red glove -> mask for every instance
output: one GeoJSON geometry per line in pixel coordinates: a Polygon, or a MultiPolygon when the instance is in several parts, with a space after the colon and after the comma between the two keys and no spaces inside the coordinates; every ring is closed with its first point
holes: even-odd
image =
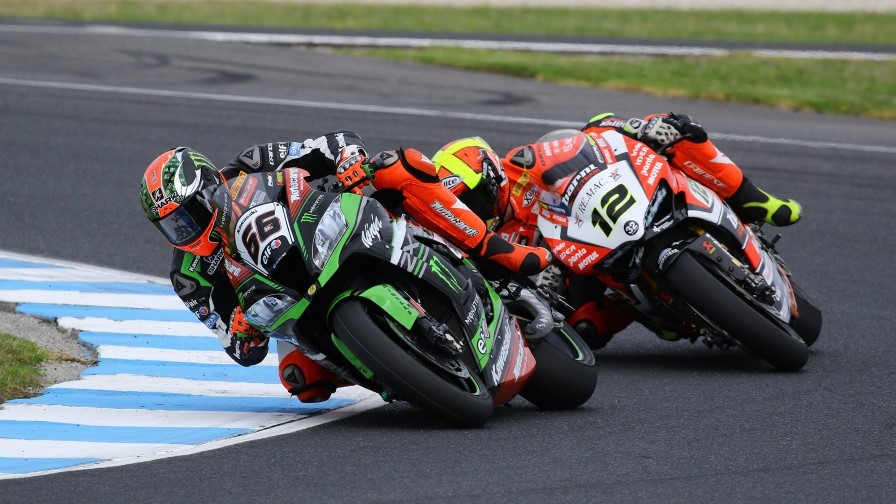
{"type": "Polygon", "coordinates": [[[337,167],[336,172],[337,179],[346,187],[355,186],[350,190],[356,194],[362,194],[362,188],[369,184],[372,179],[370,170],[366,162],[367,158],[365,150],[361,147],[357,145],[348,145],[342,149],[336,160],[337,167]]]}

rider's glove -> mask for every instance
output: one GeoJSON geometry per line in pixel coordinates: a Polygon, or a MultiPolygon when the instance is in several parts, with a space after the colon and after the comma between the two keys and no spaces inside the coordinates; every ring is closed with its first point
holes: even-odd
{"type": "Polygon", "coordinates": [[[348,187],[355,185],[351,190],[357,194],[362,194],[362,188],[372,181],[371,171],[368,165],[366,164],[367,158],[365,150],[361,147],[357,145],[348,145],[342,149],[336,159],[336,177],[343,186],[348,187]]]}
{"type": "Polygon", "coordinates": [[[655,149],[672,143],[679,139],[681,135],[674,122],[665,116],[657,115],[645,120],[634,118],[627,120],[623,126],[623,130],[638,140],[642,141],[650,147],[655,149]]]}
{"type": "Polygon", "coordinates": [[[676,129],[682,137],[696,143],[703,143],[708,139],[708,135],[703,127],[689,116],[684,114],[680,114],[670,113],[666,119],[667,122],[676,128],[676,129]]]}
{"type": "Polygon", "coordinates": [[[247,359],[257,350],[263,350],[266,352],[267,337],[260,331],[249,323],[246,319],[240,306],[238,306],[231,315],[230,320],[229,329],[231,337],[231,341],[235,351],[235,356],[239,359],[247,359]]]}

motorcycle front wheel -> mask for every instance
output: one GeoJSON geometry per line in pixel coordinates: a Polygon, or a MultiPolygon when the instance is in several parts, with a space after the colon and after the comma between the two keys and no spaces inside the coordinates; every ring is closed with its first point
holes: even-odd
{"type": "Polygon", "coordinates": [[[339,304],[333,311],[332,322],[335,333],[348,348],[374,375],[377,379],[398,394],[400,398],[458,427],[478,427],[486,423],[492,416],[494,407],[489,393],[484,383],[474,372],[462,379],[450,374],[423,359],[412,355],[413,351],[398,344],[399,336],[392,339],[371,317],[361,300],[349,299],[339,304]]]}
{"type": "Polygon", "coordinates": [[[680,297],[701,315],[735,339],[743,346],[778,369],[785,371],[798,371],[806,364],[809,354],[808,348],[801,338],[787,325],[782,322],[777,323],[748,302],[711,272],[693,256],[683,252],[666,271],[665,277],[680,297]]]}
{"type": "Polygon", "coordinates": [[[588,401],[595,391],[597,380],[597,369],[593,352],[575,331],[565,321],[562,326],[551,331],[532,351],[536,364],[536,368],[532,376],[520,393],[521,396],[541,409],[550,410],[560,410],[576,408],[588,401]]]}

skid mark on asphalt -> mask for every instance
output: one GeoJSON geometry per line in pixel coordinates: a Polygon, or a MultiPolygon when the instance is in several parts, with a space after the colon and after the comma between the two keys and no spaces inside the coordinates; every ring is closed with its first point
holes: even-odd
{"type": "Polygon", "coordinates": [[[286,392],[278,380],[276,352],[272,351],[261,364],[246,369],[237,365],[224,353],[216,337],[186,309],[164,280],[0,252],[0,301],[15,303],[17,312],[55,320],[61,328],[79,330],[81,339],[97,348],[99,364],[84,371],[80,379],[51,386],[39,397],[5,402],[0,410],[0,479],[30,476],[68,470],[97,468],[188,454],[264,437],[297,431],[384,404],[376,395],[358,387],[341,388],[328,402],[304,405],[286,392]]]}

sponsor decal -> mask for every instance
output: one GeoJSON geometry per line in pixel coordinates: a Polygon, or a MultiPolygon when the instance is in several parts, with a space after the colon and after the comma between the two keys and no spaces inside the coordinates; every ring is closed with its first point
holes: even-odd
{"type": "Polygon", "coordinates": [[[463,231],[467,235],[472,237],[478,235],[480,232],[473,228],[454,214],[440,202],[436,199],[430,206],[459,229],[463,231]]]}
{"type": "Polygon", "coordinates": [[[182,298],[188,296],[196,291],[198,286],[197,283],[190,278],[180,273],[174,273],[172,276],[172,284],[174,289],[178,296],[182,298]]]}
{"type": "Polygon", "coordinates": [[[475,296],[473,303],[472,303],[469,311],[464,320],[464,324],[468,326],[474,322],[474,316],[477,312],[477,310],[481,303],[479,298],[475,296]]]}
{"type": "Polygon", "coordinates": [[[228,274],[234,278],[239,276],[245,269],[234,264],[230,261],[225,261],[225,268],[228,274]]]}
{"type": "Polygon", "coordinates": [[[373,221],[366,224],[365,225],[361,233],[361,239],[363,244],[368,248],[372,246],[375,241],[379,241],[381,237],[380,233],[382,224],[378,217],[374,217],[373,221]]]}
{"type": "Polygon", "coordinates": [[[315,201],[314,201],[309,210],[309,212],[315,212],[318,208],[320,204],[324,197],[323,195],[319,195],[315,201]]]}
{"type": "Polygon", "coordinates": [[[531,169],[535,164],[535,156],[533,148],[530,146],[524,146],[517,151],[511,158],[511,162],[525,169],[531,169]]]}
{"type": "Polygon", "coordinates": [[[236,199],[238,194],[244,183],[246,178],[246,173],[241,173],[234,181],[230,187],[229,191],[231,198],[236,199]]]}
{"type": "Polygon", "coordinates": [[[462,178],[458,175],[451,175],[441,179],[441,182],[444,187],[448,189],[452,189],[458,185],[462,182],[462,178]]]}
{"type": "Polygon", "coordinates": [[[268,156],[268,161],[270,166],[274,166],[275,165],[274,154],[274,150],[273,143],[269,143],[267,144],[268,156]]]}
{"type": "Polygon", "coordinates": [[[258,147],[253,147],[243,152],[240,156],[240,160],[247,165],[251,166],[254,169],[259,169],[261,162],[261,158],[258,147]]]}
{"type": "Polygon", "coordinates": [[[716,248],[714,244],[710,241],[708,240],[704,240],[701,244],[706,251],[711,255],[715,253],[717,249],[716,248]]]}
{"type": "Polygon", "coordinates": [[[568,258],[569,254],[576,250],[576,245],[572,244],[567,248],[559,253],[555,252],[555,254],[557,254],[559,259],[564,260],[567,256],[568,258]]]}
{"type": "Polygon", "coordinates": [[[294,202],[299,201],[301,197],[299,189],[298,172],[290,169],[289,174],[289,180],[288,187],[290,199],[290,203],[294,202]]]}
{"type": "Polygon", "coordinates": [[[599,168],[592,164],[577,173],[566,188],[562,197],[561,198],[561,202],[567,206],[570,200],[574,200],[574,196],[578,187],[583,183],[589,180],[592,176],[597,175],[599,168]]]}
{"type": "Polygon", "coordinates": [[[194,258],[189,268],[188,269],[189,272],[195,272],[198,265],[201,259],[200,256],[194,256],[194,258]]]}
{"type": "Polygon", "coordinates": [[[511,193],[515,196],[519,196],[522,192],[522,191],[528,183],[530,179],[529,173],[523,172],[518,180],[514,186],[511,193]]]}
{"type": "Polygon", "coordinates": [[[266,175],[267,184],[269,187],[273,187],[274,185],[274,178],[272,173],[268,172],[266,175]]]}
{"type": "Polygon", "coordinates": [[[573,264],[573,265],[580,259],[584,256],[587,251],[586,249],[582,248],[581,248],[571,257],[570,257],[568,261],[563,261],[569,264],[573,264]]]}
{"type": "Polygon", "coordinates": [[[239,196],[236,200],[240,205],[245,206],[249,203],[250,195],[253,195],[256,187],[257,187],[257,178],[248,178],[244,184],[239,196]]]}
{"type": "Polygon", "coordinates": [[[272,252],[281,246],[281,242],[279,239],[275,239],[266,247],[264,252],[263,252],[261,260],[262,264],[267,264],[268,261],[272,252]]]}
{"type": "MultiPolygon", "coordinates": [[[[518,345],[517,353],[513,370],[514,382],[518,381],[520,377],[525,357],[525,347],[521,341],[518,345]]],[[[516,327],[516,332],[519,332],[519,328],[518,324],[514,318],[515,329],[516,327]]]]}
{"type": "Polygon", "coordinates": [[[532,185],[527,191],[523,198],[523,207],[529,207],[534,200],[538,190],[537,186],[532,185]]]}
{"type": "Polygon", "coordinates": [[[291,156],[299,156],[302,147],[302,143],[296,142],[292,142],[289,144],[288,155],[291,156]]]}
{"type": "Polygon", "coordinates": [[[257,191],[253,197],[249,205],[250,207],[255,206],[262,202],[265,198],[266,197],[266,193],[262,191],[257,191]]]}
{"type": "Polygon", "coordinates": [[[204,306],[201,306],[198,311],[198,315],[201,317],[207,316],[209,314],[209,310],[208,307],[204,306]]]}
{"type": "Polygon", "coordinates": [[[706,171],[691,161],[686,161],[682,164],[689,168],[692,173],[698,175],[703,179],[709,181],[718,188],[723,190],[728,188],[726,184],[725,184],[710,173],[706,171]]]}
{"type": "Polygon", "coordinates": [[[300,221],[304,223],[316,222],[318,218],[319,217],[315,214],[309,213],[307,212],[302,214],[300,221]]]}
{"type": "Polygon", "coordinates": [[[593,251],[593,252],[584,258],[577,266],[579,271],[583,271],[587,266],[591,264],[598,259],[599,255],[597,251],[593,251]]]}
{"type": "Polygon", "coordinates": [[[498,383],[503,374],[509,355],[511,335],[505,333],[499,355],[492,369],[492,378],[495,383],[498,383]]]}
{"type": "Polygon", "coordinates": [[[623,228],[625,233],[630,236],[634,236],[638,232],[639,228],[639,224],[632,220],[630,220],[625,223],[623,228]]]}
{"type": "Polygon", "coordinates": [[[214,330],[217,324],[220,319],[219,315],[215,313],[210,314],[205,320],[203,320],[204,325],[210,329],[214,330]]]}
{"type": "Polygon", "coordinates": [[[592,198],[599,190],[610,182],[610,179],[605,177],[598,180],[589,186],[584,196],[581,200],[578,206],[578,214],[583,214],[587,208],[591,203],[592,198]]]}
{"type": "Polygon", "coordinates": [[[282,159],[286,158],[288,151],[288,144],[284,142],[280,142],[277,144],[278,148],[278,159],[282,159]]]}
{"type": "Polygon", "coordinates": [[[216,272],[224,256],[224,249],[219,247],[215,255],[207,259],[209,264],[209,266],[206,271],[210,275],[216,272]]]}

